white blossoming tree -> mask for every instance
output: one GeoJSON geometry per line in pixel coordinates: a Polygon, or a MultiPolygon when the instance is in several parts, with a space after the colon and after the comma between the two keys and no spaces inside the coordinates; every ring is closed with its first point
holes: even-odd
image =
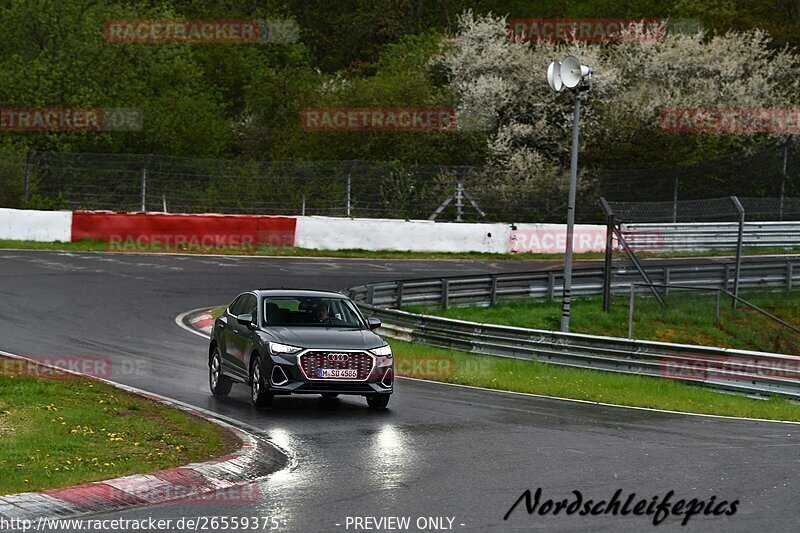
{"type": "MultiPolygon", "coordinates": [[[[792,107],[798,93],[797,56],[789,50],[771,50],[769,37],[761,31],[710,36],[701,31],[693,35],[671,34],[657,38],[632,38],[613,44],[578,42],[517,42],[510,40],[505,19],[491,15],[477,16],[468,11],[459,17],[459,32],[444,41],[442,53],[433,61],[446,72],[457,102],[459,114],[488,116],[493,127],[486,133],[491,166],[499,171],[491,184],[499,200],[519,199],[521,190],[552,200],[551,208],[564,203],[572,121],[572,95],[567,92],[558,95],[551,92],[544,77],[549,62],[572,54],[595,69],[591,91],[584,96],[581,120],[581,149],[597,156],[618,148],[616,157],[625,158],[623,147],[635,146],[644,138],[680,147],[705,142],[709,135],[680,136],[659,130],[660,111],[669,108],[753,108],[792,107]]],[[[728,136],[726,143],[747,145],[748,139],[728,136]]],[[[652,161],[639,161],[638,167],[654,166],[652,161]]]]}

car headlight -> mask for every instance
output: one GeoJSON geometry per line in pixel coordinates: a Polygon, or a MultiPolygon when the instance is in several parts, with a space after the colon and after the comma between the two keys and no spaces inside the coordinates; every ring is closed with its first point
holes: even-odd
{"type": "Polygon", "coordinates": [[[392,352],[391,347],[387,344],[385,346],[370,350],[371,354],[381,357],[385,357],[392,358],[392,352]]]}
{"type": "Polygon", "coordinates": [[[303,348],[283,344],[275,342],[269,342],[269,349],[272,354],[291,354],[299,352],[303,348]]]}

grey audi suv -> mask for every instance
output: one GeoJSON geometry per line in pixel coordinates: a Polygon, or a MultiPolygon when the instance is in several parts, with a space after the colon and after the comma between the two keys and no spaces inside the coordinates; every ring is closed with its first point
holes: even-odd
{"type": "Polygon", "coordinates": [[[269,406],[276,395],[303,394],[319,394],[328,399],[342,394],[364,396],[372,409],[385,409],[393,392],[394,368],[391,347],[373,331],[382,325],[375,317],[365,318],[352,300],[337,292],[303,290],[263,289],[245,292],[239,295],[216,320],[213,329],[208,357],[210,390],[215,397],[226,397],[235,382],[250,385],[252,403],[258,407],[269,406]]]}

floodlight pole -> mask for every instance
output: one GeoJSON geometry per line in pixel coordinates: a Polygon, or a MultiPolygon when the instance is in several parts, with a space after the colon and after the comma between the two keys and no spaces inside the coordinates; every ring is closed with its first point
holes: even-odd
{"type": "Polygon", "coordinates": [[[568,201],[566,247],[563,289],[561,328],[561,332],[569,332],[570,322],[571,290],[573,258],[573,246],[577,177],[577,168],[579,140],[580,98],[580,93],[577,89],[574,93],[574,107],[570,175],[568,201]]]}

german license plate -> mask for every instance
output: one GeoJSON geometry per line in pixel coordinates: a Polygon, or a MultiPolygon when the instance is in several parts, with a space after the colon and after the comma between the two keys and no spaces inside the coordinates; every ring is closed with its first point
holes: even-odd
{"type": "Polygon", "coordinates": [[[357,369],[319,369],[317,377],[325,379],[357,379],[357,369]]]}

